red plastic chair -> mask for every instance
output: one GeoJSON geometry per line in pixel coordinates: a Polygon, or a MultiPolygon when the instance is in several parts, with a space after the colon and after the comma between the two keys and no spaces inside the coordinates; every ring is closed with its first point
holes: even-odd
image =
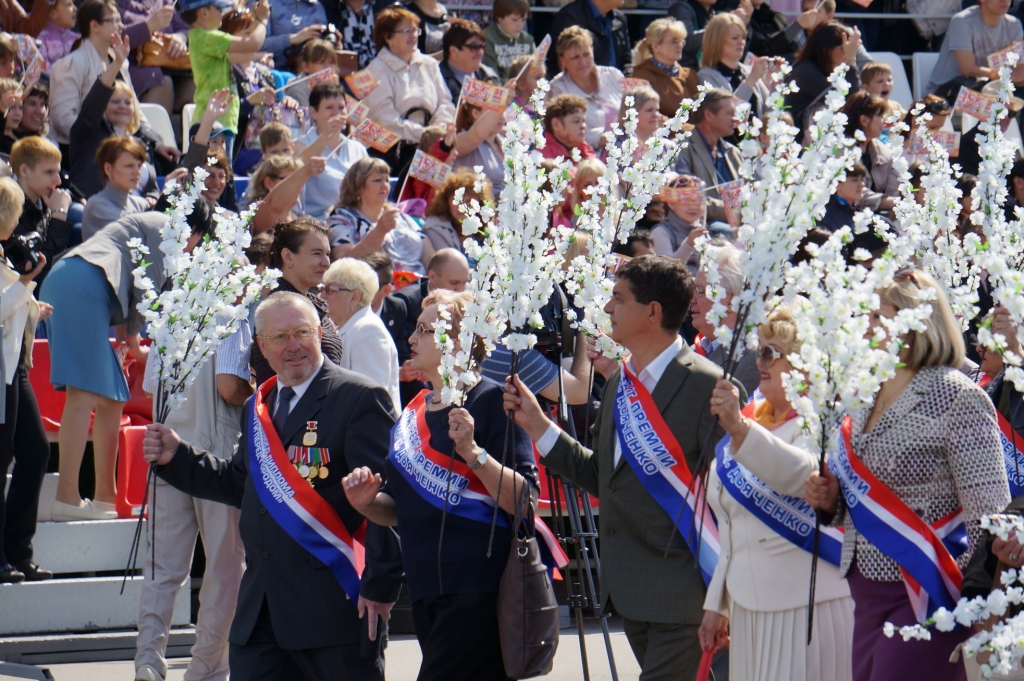
{"type": "Polygon", "coordinates": [[[149,465],[144,461],[142,453],[142,444],[146,430],[145,426],[122,426],[119,436],[119,443],[117,461],[117,494],[115,505],[119,518],[136,518],[140,514],[144,495],[149,465]]]}
{"type": "Polygon", "coordinates": [[[51,365],[47,339],[36,339],[33,344],[32,357],[32,368],[29,374],[29,379],[37,400],[45,430],[50,433],[58,433],[65,403],[66,395],[63,391],[57,391],[50,382],[50,375],[51,365]]]}

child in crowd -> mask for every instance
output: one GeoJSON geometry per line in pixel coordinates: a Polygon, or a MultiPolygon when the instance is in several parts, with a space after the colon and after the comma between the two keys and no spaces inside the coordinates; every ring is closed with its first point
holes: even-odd
{"type": "MultiPolygon", "coordinates": [[[[944,98],[934,94],[928,94],[923,98],[912,103],[910,112],[905,115],[903,122],[909,127],[909,131],[905,133],[904,150],[904,156],[910,164],[928,159],[928,153],[915,144],[917,127],[920,119],[925,113],[929,114],[929,120],[924,124],[930,134],[953,129],[947,125],[952,109],[944,98]],[[921,112],[918,116],[914,116],[913,112],[920,107],[921,112]]],[[[950,157],[955,158],[958,154],[958,149],[949,150],[950,157]]]]}
{"type": "Polygon", "coordinates": [[[281,155],[290,157],[294,155],[294,143],[290,129],[282,123],[273,120],[262,128],[259,136],[262,158],[281,155]]]}
{"type": "MultiPolygon", "coordinates": [[[[196,88],[195,101],[197,111],[204,111],[208,100],[213,92],[224,89],[233,89],[231,55],[255,53],[262,47],[266,33],[266,25],[271,11],[266,0],[259,0],[252,9],[255,19],[246,35],[236,36],[221,31],[222,11],[233,6],[230,0],[180,0],[181,18],[191,26],[188,36],[189,51],[196,88]]],[[[230,100],[226,113],[219,119],[225,128],[226,154],[230,164],[233,160],[234,141],[238,131],[239,103],[237,96],[230,100]]]]}
{"type": "Polygon", "coordinates": [[[861,69],[861,76],[862,88],[869,93],[886,101],[887,109],[884,113],[884,117],[887,121],[891,116],[896,115],[902,117],[907,113],[901,105],[890,98],[894,85],[892,68],[888,64],[877,62],[869,62],[861,69]]]}
{"type": "Polygon", "coordinates": [[[625,243],[616,242],[612,252],[632,258],[638,257],[644,255],[651,255],[655,254],[652,237],[650,232],[644,229],[635,229],[627,238],[625,243]]]}
{"type": "Polygon", "coordinates": [[[10,34],[0,33],[0,77],[7,78],[15,78],[16,62],[18,51],[18,46],[14,39],[10,34]]]}
{"type": "Polygon", "coordinates": [[[544,122],[546,145],[541,151],[544,158],[553,159],[559,156],[571,160],[573,149],[579,149],[581,159],[597,158],[595,151],[585,140],[587,132],[587,101],[580,96],[569,94],[562,94],[554,97],[547,101],[544,122]]]}
{"type": "Polygon", "coordinates": [[[23,113],[22,102],[23,91],[20,84],[16,80],[5,78],[0,78],[0,119],[4,122],[0,125],[3,129],[0,135],[0,153],[10,154],[12,146],[17,139],[15,132],[21,122],[23,113]]]}
{"type": "MultiPolygon", "coordinates": [[[[431,125],[424,129],[420,139],[419,148],[435,158],[450,165],[456,159],[451,157],[456,146],[456,127],[454,123],[431,125]]],[[[422,199],[428,207],[432,201],[436,191],[434,187],[410,175],[405,181],[405,188],[399,201],[406,201],[412,199],[422,199]]]]}
{"type": "MultiPolygon", "coordinates": [[[[332,43],[323,39],[314,39],[304,43],[300,56],[300,69],[299,78],[317,73],[325,69],[334,67],[336,63],[335,49],[332,43]]],[[[303,107],[309,106],[309,96],[312,88],[316,83],[307,79],[292,86],[286,87],[285,94],[292,97],[303,107]]]]}
{"type": "Polygon", "coordinates": [[[523,30],[530,14],[530,6],[528,0],[495,0],[493,7],[494,22],[484,30],[486,41],[483,63],[497,72],[503,82],[519,74],[511,66],[518,57],[525,55],[532,55],[536,48],[533,37],[523,30]]]}
{"type": "Polygon", "coordinates": [[[522,72],[515,84],[513,104],[522,108],[532,116],[536,116],[536,111],[530,102],[530,98],[536,90],[538,80],[546,76],[546,67],[544,63],[536,64],[533,68],[525,69],[526,65],[534,60],[533,54],[517,57],[511,64],[509,71],[514,77],[522,72]]]}
{"type": "Polygon", "coordinates": [[[40,52],[46,62],[48,71],[52,67],[53,63],[69,54],[75,41],[81,36],[75,29],[78,10],[74,0],[57,0],[50,5],[49,12],[49,21],[39,34],[40,52]]]}

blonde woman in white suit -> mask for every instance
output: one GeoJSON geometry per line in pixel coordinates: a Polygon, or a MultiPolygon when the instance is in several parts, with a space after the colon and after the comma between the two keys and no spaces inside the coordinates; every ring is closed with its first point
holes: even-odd
{"type": "MultiPolygon", "coordinates": [[[[812,557],[809,549],[814,527],[813,509],[803,501],[804,481],[819,465],[812,443],[801,435],[801,424],[785,395],[782,378],[791,368],[786,356],[798,349],[795,321],[789,311],[782,307],[774,311],[759,329],[757,364],[761,376],[759,400],[750,405],[740,405],[738,391],[731,383],[720,380],[713,394],[710,409],[730,438],[718,447],[718,456],[709,476],[708,499],[718,520],[721,553],[705,601],[705,615],[699,634],[704,650],[729,645],[730,681],[851,681],[852,675],[853,604],[848,586],[836,565],[819,558],[812,642],[807,646],[807,606],[812,557]],[[780,511],[789,512],[788,523],[777,521],[780,511]]],[[[838,561],[843,541],[833,534],[822,534],[822,553],[838,561]]]]}

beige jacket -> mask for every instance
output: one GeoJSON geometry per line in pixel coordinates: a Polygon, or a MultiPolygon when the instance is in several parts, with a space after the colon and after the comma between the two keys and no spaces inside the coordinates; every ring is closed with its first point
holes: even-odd
{"type": "MultiPolygon", "coordinates": [[[[50,77],[50,138],[61,144],[68,144],[71,127],[77,118],[86,95],[106,69],[108,62],[106,57],[99,54],[94,45],[88,40],[83,40],[79,48],[53,64],[50,77]]],[[[121,67],[121,77],[131,88],[131,83],[127,61],[121,67]]]]}
{"type": "Polygon", "coordinates": [[[451,95],[442,77],[437,60],[416,51],[408,64],[396,56],[385,46],[367,68],[380,84],[362,101],[370,110],[369,118],[397,134],[407,143],[418,144],[425,128],[431,125],[454,123],[455,110],[451,95]],[[417,113],[409,114],[415,109],[424,109],[426,114],[417,113]]]}
{"type": "MultiPolygon", "coordinates": [[[[728,615],[730,599],[749,611],[778,612],[807,606],[812,557],[809,553],[778,534],[749,512],[723,487],[715,466],[711,467],[708,499],[718,520],[720,551],[719,561],[705,599],[705,609],[728,615]]],[[[728,453],[778,493],[802,497],[805,481],[818,466],[817,457],[802,446],[800,419],[792,419],[771,432],[757,424],[753,425],[739,450],[728,453]]],[[[819,603],[850,596],[849,587],[836,566],[819,559],[815,602],[819,603]]]]}
{"type": "Polygon", "coordinates": [[[30,366],[35,332],[39,316],[39,306],[33,294],[37,283],[31,282],[26,286],[20,280],[19,274],[12,268],[0,248],[0,323],[3,329],[3,356],[5,372],[4,379],[6,384],[12,384],[23,346],[30,366]]]}

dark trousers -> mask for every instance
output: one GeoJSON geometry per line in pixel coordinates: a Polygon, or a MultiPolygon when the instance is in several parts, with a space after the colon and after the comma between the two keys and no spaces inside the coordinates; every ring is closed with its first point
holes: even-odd
{"type": "MultiPolygon", "coordinates": [[[[249,639],[245,645],[231,644],[229,650],[229,666],[232,681],[384,681],[384,665],[383,656],[371,661],[360,656],[360,643],[321,648],[297,650],[283,650],[276,641],[267,604],[264,599],[261,610],[249,639]]],[[[299,626],[316,627],[316,622],[305,622],[299,626]]]]}
{"type": "Polygon", "coordinates": [[[0,424],[0,473],[5,475],[13,459],[14,464],[9,492],[4,500],[4,484],[0,480],[0,526],[2,533],[0,540],[0,566],[7,562],[20,563],[32,560],[32,539],[35,534],[40,491],[49,459],[50,449],[41,419],[37,402],[25,369],[22,357],[11,385],[6,385],[6,404],[5,423],[0,424]]]}
{"type": "MultiPolygon", "coordinates": [[[[695,678],[703,652],[698,639],[699,625],[644,622],[623,617],[623,629],[632,650],[641,667],[640,681],[672,681],[695,678]]],[[[728,674],[728,649],[724,648],[715,655],[712,668],[716,681],[726,681],[728,674]]]]}
{"type": "Polygon", "coordinates": [[[413,623],[423,658],[417,681],[509,681],[503,665],[498,629],[496,593],[441,595],[419,600],[412,604],[413,623]]]}

